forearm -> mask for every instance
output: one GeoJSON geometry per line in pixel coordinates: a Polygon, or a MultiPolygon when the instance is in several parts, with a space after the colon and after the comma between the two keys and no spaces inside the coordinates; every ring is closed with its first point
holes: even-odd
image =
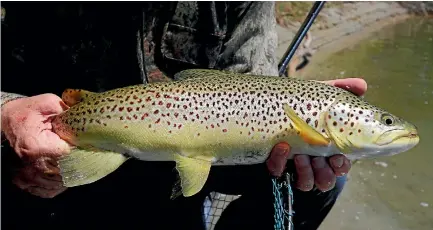
{"type": "Polygon", "coordinates": [[[236,13],[239,19],[233,31],[229,36],[224,45],[224,49],[221,54],[218,66],[221,69],[244,73],[278,76],[278,65],[275,54],[278,40],[276,29],[274,2],[245,2],[233,9],[236,13]]]}

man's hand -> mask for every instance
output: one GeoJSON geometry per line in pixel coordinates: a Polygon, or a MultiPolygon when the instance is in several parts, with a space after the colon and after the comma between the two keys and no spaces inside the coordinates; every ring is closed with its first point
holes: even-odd
{"type": "Polygon", "coordinates": [[[2,106],[1,120],[2,130],[11,146],[22,160],[24,167],[20,169],[14,179],[14,183],[20,188],[40,197],[47,198],[53,197],[64,191],[55,159],[60,156],[69,152],[70,148],[69,144],[61,139],[58,135],[52,132],[51,117],[64,111],[67,107],[58,96],[49,93],[41,95],[13,100],[2,106]]]}
{"type": "MultiPolygon", "coordinates": [[[[323,157],[317,157],[311,158],[307,155],[295,155],[294,160],[297,176],[296,187],[303,191],[308,191],[312,189],[315,184],[320,191],[327,191],[333,188],[335,184],[337,176],[342,176],[350,171],[351,163],[344,155],[336,155],[327,159],[323,157]]],[[[266,163],[269,171],[275,176],[281,176],[285,168],[286,162],[290,155],[290,146],[286,143],[278,143],[273,149],[269,158],[266,163]]],[[[342,79],[327,81],[324,82],[349,91],[355,94],[361,96],[367,91],[367,84],[363,79],[357,78],[348,78],[346,79],[342,79]]]]}

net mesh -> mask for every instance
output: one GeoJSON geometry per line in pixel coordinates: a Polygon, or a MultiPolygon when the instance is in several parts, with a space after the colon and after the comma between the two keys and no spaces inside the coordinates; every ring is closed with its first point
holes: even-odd
{"type": "Polygon", "coordinates": [[[204,204],[204,217],[205,225],[207,230],[213,230],[222,213],[231,201],[237,200],[240,196],[241,195],[228,195],[216,192],[211,192],[208,197],[206,197],[204,204]]]}
{"type": "MultiPolygon", "coordinates": [[[[284,177],[272,179],[273,190],[274,204],[274,230],[293,230],[293,226],[292,217],[294,213],[292,209],[293,201],[293,195],[290,184],[290,175],[286,173],[284,177]]],[[[207,230],[214,230],[217,223],[223,212],[230,203],[231,202],[239,198],[242,195],[228,195],[221,193],[215,192],[211,192],[204,202],[203,207],[203,218],[205,226],[207,230]]]]}
{"type": "Polygon", "coordinates": [[[274,230],[293,230],[294,226],[293,227],[292,217],[294,213],[292,208],[293,204],[293,193],[290,184],[290,174],[286,173],[282,178],[272,178],[274,201],[274,230]]]}

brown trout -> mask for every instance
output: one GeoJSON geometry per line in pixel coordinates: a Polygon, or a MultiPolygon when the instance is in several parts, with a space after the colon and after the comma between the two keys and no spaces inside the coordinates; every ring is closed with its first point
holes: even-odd
{"type": "Polygon", "coordinates": [[[417,145],[419,141],[417,129],[414,125],[384,110],[372,105],[348,91],[316,81],[266,76],[245,75],[223,71],[193,69],[177,73],[174,81],[131,86],[98,93],[82,90],[66,89],[61,97],[70,109],[55,117],[52,123],[54,131],[63,139],[77,147],[58,161],[65,187],[71,187],[92,183],[110,174],[131,157],[146,161],[175,161],[180,178],[181,191],[186,198],[199,192],[206,182],[211,166],[217,166],[261,163],[265,161],[274,145],[283,141],[289,143],[294,154],[308,154],[312,156],[331,156],[337,154],[347,154],[348,159],[354,159],[395,154],[407,151],[417,145]]]}

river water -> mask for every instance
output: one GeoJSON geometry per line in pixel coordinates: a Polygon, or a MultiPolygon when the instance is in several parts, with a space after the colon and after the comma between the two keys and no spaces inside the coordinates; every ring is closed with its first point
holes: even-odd
{"type": "Polygon", "coordinates": [[[354,164],[349,176],[348,183],[336,205],[321,227],[322,230],[339,229],[372,229],[376,230],[385,229],[404,229],[429,230],[433,229],[433,18],[411,18],[400,23],[383,28],[358,44],[334,54],[323,62],[311,64],[308,76],[317,79],[329,79],[351,77],[363,77],[369,85],[365,99],[413,123],[419,128],[420,142],[418,146],[408,152],[393,156],[361,161],[354,164]]]}

